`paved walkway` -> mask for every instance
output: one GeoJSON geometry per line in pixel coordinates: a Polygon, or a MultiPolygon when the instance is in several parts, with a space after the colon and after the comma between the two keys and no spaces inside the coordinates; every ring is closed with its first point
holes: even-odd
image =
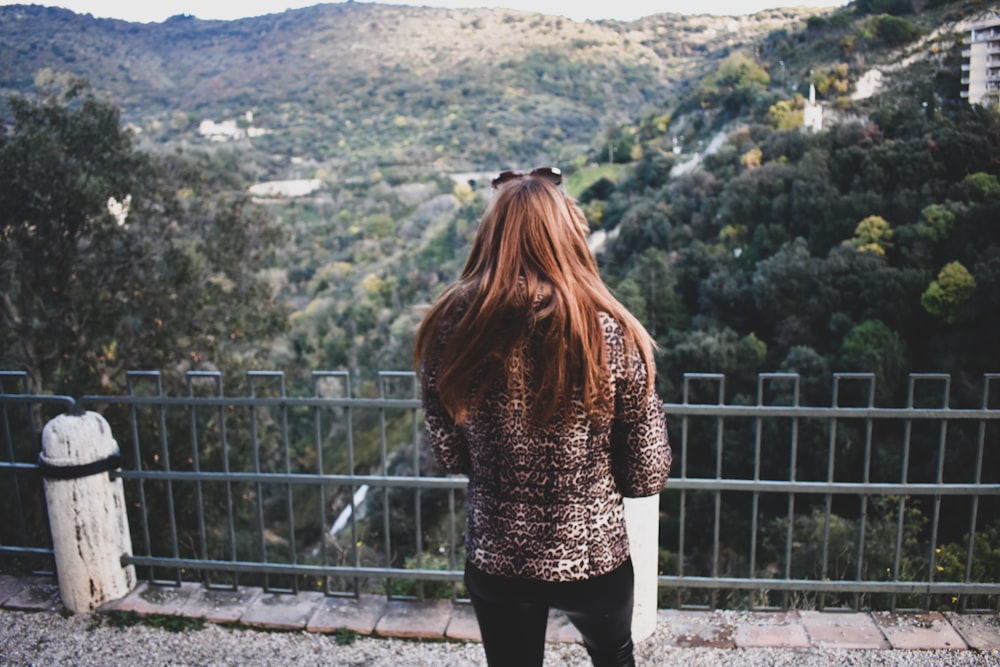
{"type": "MultiPolygon", "coordinates": [[[[401,601],[366,595],[357,599],[330,597],[314,592],[301,592],[295,595],[264,593],[260,588],[241,588],[235,591],[208,590],[197,584],[185,584],[178,588],[141,584],[129,596],[101,607],[100,612],[134,612],[140,615],[177,615],[258,629],[326,633],[347,630],[363,635],[426,640],[480,641],[479,631],[470,605],[446,600],[401,601]]],[[[670,628],[665,641],[674,647],[751,648],[784,648],[942,650],[1000,651],[1000,614],[915,613],[806,611],[766,612],[659,610],[657,622],[670,628]]],[[[10,610],[57,611],[62,609],[57,585],[52,578],[0,576],[0,607],[10,610]]],[[[549,624],[549,642],[579,642],[577,631],[559,614],[553,614],[549,624]]]]}

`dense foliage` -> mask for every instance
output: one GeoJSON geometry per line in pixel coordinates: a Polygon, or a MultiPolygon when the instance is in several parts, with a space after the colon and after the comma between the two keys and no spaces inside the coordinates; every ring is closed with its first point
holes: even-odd
{"type": "Polygon", "coordinates": [[[797,10],[767,12],[743,20],[734,32],[725,17],[656,15],[635,23],[579,22],[535,12],[477,9],[460,10],[341,2],[226,22],[177,16],[158,24],[138,24],[79,15],[62,9],[29,5],[0,6],[0,92],[26,92],[46,72],[86,77],[97,91],[121,106],[124,119],[142,129],[142,140],[159,144],[195,138],[201,120],[243,119],[251,111],[254,125],[270,132],[245,143],[261,150],[254,158],[257,178],[287,178],[290,160],[301,157],[332,174],[368,175],[373,169],[396,165],[445,170],[498,169],[552,154],[568,159],[589,146],[592,137],[610,125],[667,103],[676,85],[696,73],[707,71],[726,49],[748,45],[778,26],[800,26],[809,12],[797,10]]]}
{"type": "Polygon", "coordinates": [[[36,102],[12,96],[10,131],[0,135],[0,178],[5,184],[0,193],[0,366],[28,371],[32,389],[74,394],[121,390],[126,370],[193,367],[210,358],[210,364],[239,367],[246,337],[254,340],[251,356],[285,325],[282,309],[272,304],[271,292],[257,274],[277,236],[274,226],[242,193],[232,195],[225,176],[211,175],[196,160],[177,155],[156,159],[133,149],[131,134],[120,127],[117,109],[95,99],[82,83],[73,82],[66,91],[36,102]]]}
{"type": "MultiPolygon", "coordinates": [[[[1000,212],[1000,117],[993,111],[952,104],[932,115],[919,108],[893,109],[813,135],[781,130],[754,121],[733,130],[720,150],[706,159],[702,170],[673,179],[651,182],[642,176],[670,157],[649,149],[630,176],[622,179],[608,196],[602,225],[619,233],[603,254],[607,274],[657,333],[664,350],[661,361],[663,380],[672,387],[684,371],[723,371],[737,379],[736,391],[748,391],[757,371],[794,370],[809,376],[837,371],[874,371],[883,385],[880,398],[899,400],[907,371],[950,372],[974,393],[984,373],[1000,366],[995,334],[1000,324],[1000,228],[995,223],[1000,212]]],[[[826,402],[823,394],[806,398],[826,402]]]]}

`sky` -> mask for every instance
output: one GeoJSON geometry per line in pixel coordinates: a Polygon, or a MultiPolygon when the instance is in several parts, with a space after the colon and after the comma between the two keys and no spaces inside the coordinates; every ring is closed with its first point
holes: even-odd
{"type": "MultiPolygon", "coordinates": [[[[461,8],[474,7],[498,7],[563,16],[575,20],[590,20],[610,19],[631,20],[657,13],[711,14],[733,16],[751,14],[766,9],[791,6],[832,7],[847,5],[847,0],[694,0],[604,0],[600,2],[592,0],[448,0],[380,0],[385,4],[398,4],[461,8]]],[[[61,0],[54,2],[36,0],[35,4],[63,7],[81,14],[90,14],[100,18],[116,18],[136,22],[159,22],[177,14],[190,14],[202,19],[233,19],[266,14],[279,13],[285,10],[318,4],[317,0],[156,0],[152,1],[120,0],[61,0]]],[[[0,4],[30,4],[33,0],[0,0],[0,4]]]]}

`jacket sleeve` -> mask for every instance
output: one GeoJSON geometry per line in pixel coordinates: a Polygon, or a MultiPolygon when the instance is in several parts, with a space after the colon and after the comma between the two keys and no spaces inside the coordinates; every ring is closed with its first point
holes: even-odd
{"type": "Polygon", "coordinates": [[[433,453],[438,464],[447,474],[467,474],[471,471],[468,449],[463,433],[451,417],[441,402],[437,387],[437,377],[434,358],[427,360],[422,369],[422,402],[426,431],[433,453]]]}
{"type": "Polygon", "coordinates": [[[668,479],[672,458],[662,402],[655,391],[647,392],[646,387],[647,370],[639,352],[635,351],[626,359],[623,351],[619,348],[621,363],[616,381],[616,412],[611,431],[612,462],[615,478],[622,495],[628,497],[643,497],[657,494],[663,489],[668,479]]]}

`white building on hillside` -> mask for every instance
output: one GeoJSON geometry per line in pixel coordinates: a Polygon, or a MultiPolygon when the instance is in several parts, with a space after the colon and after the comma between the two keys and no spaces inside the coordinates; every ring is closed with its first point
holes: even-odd
{"type": "Polygon", "coordinates": [[[294,198],[307,196],[323,188],[323,181],[316,179],[303,179],[301,180],[271,181],[254,184],[248,188],[249,194],[256,198],[294,198]]]}
{"type": "Polygon", "coordinates": [[[805,103],[803,111],[803,124],[807,131],[815,133],[821,131],[823,126],[823,110],[816,100],[816,92],[815,85],[810,84],[810,91],[809,98],[805,103]]]}
{"type": "Polygon", "coordinates": [[[985,106],[1000,106],[1000,15],[994,14],[988,18],[970,25],[967,37],[967,48],[963,50],[962,83],[967,87],[961,94],[972,104],[979,104],[985,106]]]}
{"type": "Polygon", "coordinates": [[[245,133],[237,124],[235,120],[227,120],[217,123],[211,120],[203,120],[199,125],[199,134],[208,138],[214,141],[224,141],[244,137],[245,133]]]}

